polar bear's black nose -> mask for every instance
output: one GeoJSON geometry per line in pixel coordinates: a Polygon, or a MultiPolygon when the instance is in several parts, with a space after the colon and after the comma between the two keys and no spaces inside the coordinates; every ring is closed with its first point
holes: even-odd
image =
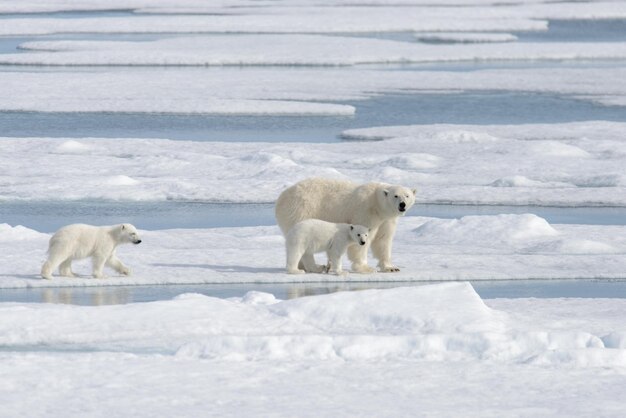
{"type": "Polygon", "coordinates": [[[143,241],[141,240],[136,240],[138,241],[134,241],[134,244],[139,244],[143,241]]]}
{"type": "Polygon", "coordinates": [[[360,245],[365,245],[366,242],[364,241],[360,241],[360,245]]]}
{"type": "Polygon", "coordinates": [[[406,210],[406,204],[405,202],[401,202],[399,205],[399,210],[402,212],[406,210]]]}

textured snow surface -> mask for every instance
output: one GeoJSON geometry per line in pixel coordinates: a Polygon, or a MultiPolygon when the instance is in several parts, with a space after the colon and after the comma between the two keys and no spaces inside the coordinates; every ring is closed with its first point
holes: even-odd
{"type": "Polygon", "coordinates": [[[623,410],[619,394],[626,380],[626,330],[621,319],[626,302],[618,299],[558,300],[482,300],[468,283],[451,283],[392,289],[347,292],[282,301],[264,293],[250,292],[243,297],[225,300],[185,293],[171,300],[149,303],[92,307],[51,304],[0,303],[1,377],[0,396],[6,416],[168,416],[230,415],[315,416],[357,415],[379,417],[382,410],[394,416],[453,414],[460,409],[469,416],[538,415],[586,415],[618,416],[623,410]],[[38,402],[23,402],[36,389],[38,402]]]}
{"type": "MultiPolygon", "coordinates": [[[[623,278],[626,270],[626,226],[552,225],[535,214],[518,215],[472,216],[449,220],[410,216],[400,219],[398,231],[394,240],[393,262],[402,269],[399,273],[350,274],[340,277],[333,274],[313,274],[299,275],[296,280],[313,282],[360,281],[473,280],[506,279],[623,278]]],[[[90,260],[74,261],[74,271],[79,278],[54,277],[53,281],[41,279],[39,273],[46,256],[47,245],[51,234],[40,233],[23,227],[0,224],[0,287],[5,288],[208,283],[257,283],[294,282],[294,276],[286,273],[284,240],[277,226],[205,229],[141,231],[142,244],[135,246],[119,246],[117,256],[134,271],[131,277],[120,276],[109,270],[111,277],[100,280],[91,278],[90,260]]],[[[321,254],[316,257],[319,264],[325,263],[327,257],[321,254]]],[[[349,262],[344,258],[344,269],[349,269],[349,262]]],[[[375,266],[376,260],[370,259],[370,264],[375,266]]]]}

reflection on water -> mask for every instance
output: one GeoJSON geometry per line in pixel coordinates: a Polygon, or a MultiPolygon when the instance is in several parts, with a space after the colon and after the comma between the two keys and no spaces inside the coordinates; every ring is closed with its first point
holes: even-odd
{"type": "MultiPolygon", "coordinates": [[[[124,304],[132,302],[132,291],[126,288],[123,287],[113,290],[105,288],[97,288],[91,289],[87,292],[77,292],[75,288],[44,288],[37,292],[37,295],[28,295],[35,299],[27,300],[28,302],[47,303],[53,303],[94,306],[124,304]]],[[[7,292],[3,289],[2,293],[7,292]]]]}
{"type": "MultiPolygon", "coordinates": [[[[301,297],[327,294],[342,291],[351,291],[428,285],[434,282],[365,282],[361,283],[298,283],[276,284],[219,284],[185,285],[131,286],[107,286],[103,287],[4,289],[0,292],[0,302],[41,303],[57,303],[93,306],[148,302],[162,300],[169,300],[183,293],[196,293],[219,298],[242,297],[249,291],[259,291],[273,294],[277,299],[285,300],[301,297]]],[[[626,280],[508,280],[504,281],[476,281],[470,282],[482,299],[504,298],[626,298],[626,280]]]]}

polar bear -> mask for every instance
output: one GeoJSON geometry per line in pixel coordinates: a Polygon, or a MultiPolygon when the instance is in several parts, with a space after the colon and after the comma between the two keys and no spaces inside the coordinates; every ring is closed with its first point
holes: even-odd
{"type": "Polygon", "coordinates": [[[135,227],[130,224],[123,224],[111,226],[95,226],[83,224],[73,224],[61,228],[52,236],[49,242],[48,258],[42,267],[41,276],[46,279],[52,279],[52,273],[58,266],[60,276],[75,277],[70,265],[73,260],[91,257],[93,265],[93,277],[98,278],[103,278],[103,268],[105,264],[120,273],[126,275],[130,275],[130,269],[117,258],[115,252],[117,246],[126,243],[140,244],[141,240],[135,227]]]}
{"type": "MultiPolygon", "coordinates": [[[[415,202],[416,191],[405,187],[374,182],[358,185],[349,181],[318,178],[310,178],[297,183],[283,191],[276,202],[275,213],[278,224],[285,236],[296,223],[306,219],[315,218],[330,222],[356,224],[368,227],[370,239],[366,245],[348,247],[348,254],[352,264],[352,270],[361,273],[370,273],[376,270],[367,265],[368,248],[371,244],[373,254],[379,261],[378,265],[380,272],[396,272],[400,270],[391,263],[392,240],[396,230],[398,216],[404,215],[415,202]]],[[[305,263],[311,267],[314,263],[313,256],[305,255],[305,263]]]]}
{"type": "Polygon", "coordinates": [[[332,223],[316,219],[308,219],[298,223],[291,228],[286,236],[287,272],[293,274],[312,272],[320,273],[326,270],[335,271],[338,275],[342,274],[341,258],[349,247],[353,245],[366,245],[368,238],[368,228],[361,225],[353,225],[342,223],[332,223]],[[328,267],[315,265],[313,254],[326,251],[328,258],[328,267]],[[304,264],[304,270],[298,268],[300,261],[304,264]]]}

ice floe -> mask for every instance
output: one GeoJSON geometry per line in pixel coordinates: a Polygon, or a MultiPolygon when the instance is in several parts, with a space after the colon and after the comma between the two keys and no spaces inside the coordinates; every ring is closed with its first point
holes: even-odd
{"type": "MultiPolygon", "coordinates": [[[[535,214],[517,215],[469,216],[458,219],[442,219],[411,216],[400,219],[398,233],[394,242],[393,262],[402,268],[400,273],[351,274],[341,278],[332,274],[308,274],[297,278],[302,281],[325,282],[384,281],[392,279],[399,281],[529,279],[622,278],[625,270],[626,236],[624,226],[550,224],[535,214]]],[[[43,280],[38,275],[44,261],[50,236],[23,227],[0,225],[2,236],[0,240],[0,288],[130,285],[212,283],[287,283],[294,279],[285,272],[284,240],[277,226],[204,229],[142,231],[142,246],[119,247],[118,256],[133,269],[133,277],[117,276],[112,270],[108,279],[100,280],[91,278],[91,264],[89,260],[76,261],[74,269],[80,278],[56,277],[52,280],[43,280]]],[[[326,257],[321,254],[318,261],[323,263],[326,257]]],[[[348,260],[344,260],[345,268],[349,268],[348,260]]],[[[134,223],[141,230],[140,221],[134,223]]]]}
{"type": "Polygon", "coordinates": [[[609,104],[626,96],[626,70],[620,67],[580,68],[499,69],[466,72],[450,71],[393,71],[354,69],[347,71],[336,68],[238,68],[227,67],[223,68],[174,68],[167,71],[151,68],[138,68],[128,71],[109,69],[102,71],[7,71],[2,73],[4,94],[0,96],[0,109],[9,111],[70,112],[104,112],[186,114],[234,114],[335,115],[348,116],[355,113],[355,107],[345,102],[367,99],[381,94],[451,92],[519,92],[551,94],[599,103],[609,104]]]}
{"type": "Polygon", "coordinates": [[[349,179],[356,182],[379,181],[416,187],[418,203],[462,203],[560,206],[625,205],[626,145],[623,139],[624,124],[598,121],[561,124],[495,125],[426,125],[361,129],[343,132],[346,138],[387,138],[381,141],[352,141],[324,144],[195,142],[152,139],[105,139],[3,138],[0,142],[0,199],[62,201],[89,199],[140,201],[164,201],[168,200],[243,203],[273,202],[284,188],[298,180],[313,176],[349,179]]]}
{"type": "Polygon", "coordinates": [[[185,66],[264,65],[335,66],[383,63],[387,64],[468,61],[569,60],[615,59],[626,59],[626,42],[595,42],[592,49],[588,43],[563,42],[559,43],[488,43],[468,45],[429,44],[365,38],[310,35],[258,35],[243,35],[170,38],[152,41],[129,42],[125,41],[41,41],[24,43],[19,47],[34,51],[30,53],[0,54],[0,64],[24,65],[101,66],[185,66]]]}

